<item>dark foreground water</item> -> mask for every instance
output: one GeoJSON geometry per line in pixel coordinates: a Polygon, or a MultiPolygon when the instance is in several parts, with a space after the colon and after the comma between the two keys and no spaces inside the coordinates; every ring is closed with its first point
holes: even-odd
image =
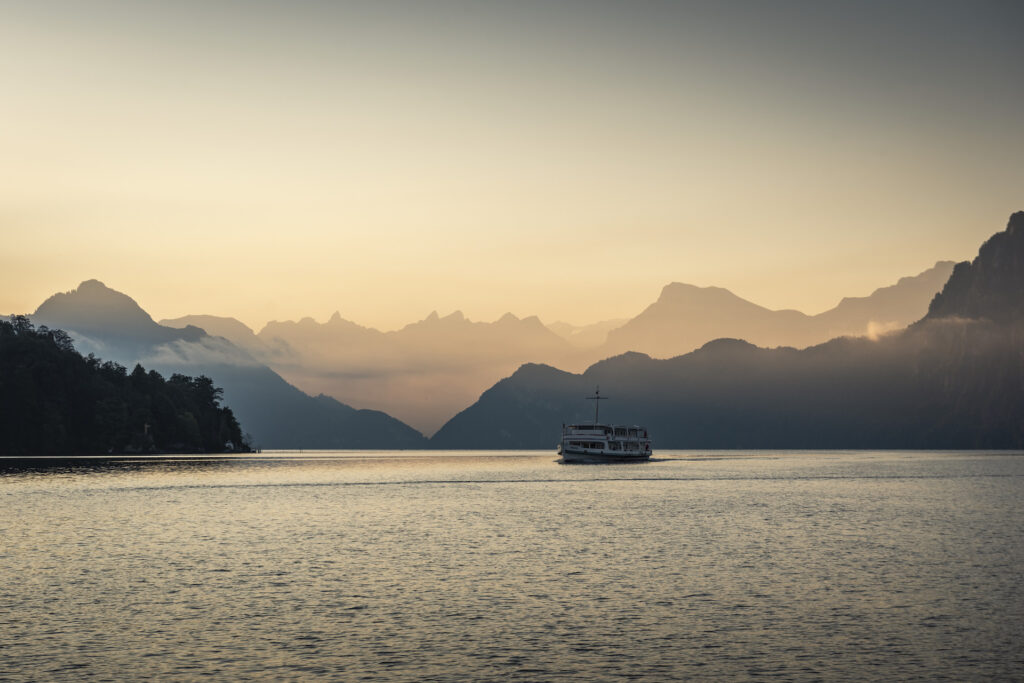
{"type": "Polygon", "coordinates": [[[0,680],[194,679],[468,680],[863,679],[991,680],[1024,678],[1024,455],[975,453],[674,453],[646,465],[560,466],[549,453],[404,453],[275,454],[239,459],[162,458],[157,462],[89,460],[26,469],[0,459],[0,680]]]}

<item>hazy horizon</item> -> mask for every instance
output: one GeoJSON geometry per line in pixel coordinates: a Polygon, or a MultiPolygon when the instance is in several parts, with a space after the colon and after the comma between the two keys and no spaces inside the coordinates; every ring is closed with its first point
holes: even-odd
{"type": "Polygon", "coordinates": [[[473,320],[495,320],[505,312],[579,324],[634,315],[670,281],[722,287],[765,307],[817,313],[944,260],[966,260],[1021,201],[1024,49],[1015,32],[1024,19],[1020,3],[821,3],[525,2],[255,3],[1,2],[0,67],[5,89],[0,215],[0,312],[30,311],[48,296],[94,278],[135,297],[158,319],[201,313],[235,317],[249,325],[333,314],[384,330],[457,309],[473,320]]]}
{"type": "Polygon", "coordinates": [[[473,321],[461,315],[432,316],[388,333],[334,317],[322,324],[313,319],[269,323],[257,332],[232,319],[201,315],[155,320],[127,293],[116,291],[95,280],[84,282],[75,290],[51,296],[32,314],[37,323],[67,330],[82,351],[124,364],[181,368],[215,362],[248,367],[263,364],[312,397],[323,393],[351,406],[383,411],[429,436],[473,401],[488,387],[526,363],[538,363],[577,373],[601,360],[632,350],[662,359],[689,353],[716,338],[737,338],[765,347],[787,346],[801,348],[839,336],[869,336],[900,329],[922,318],[953,270],[953,262],[946,262],[877,290],[869,297],[850,298],[824,314],[812,317],[790,310],[771,311],[718,288],[701,288],[677,283],[669,286],[635,318],[581,328],[579,337],[570,326],[545,325],[538,317],[505,316],[494,322],[473,321]],[[205,330],[214,340],[200,340],[193,331],[182,337],[159,325],[180,329],[192,326],[205,330]],[[225,346],[216,341],[221,336],[230,343],[225,346]],[[118,340],[109,347],[104,339],[118,340]]]}
{"type": "MultiPolygon", "coordinates": [[[[31,315],[43,303],[52,296],[76,291],[80,285],[90,280],[97,281],[111,289],[131,297],[155,322],[163,324],[189,318],[207,316],[234,320],[243,324],[255,334],[276,323],[300,323],[311,321],[319,325],[326,325],[337,315],[343,320],[371,330],[387,333],[397,332],[411,325],[423,322],[434,316],[442,319],[460,315],[469,323],[496,323],[509,313],[519,320],[537,317],[545,327],[564,325],[580,328],[616,321],[615,319],[585,320],[546,319],[536,313],[526,312],[517,313],[507,308],[500,314],[492,318],[474,318],[458,307],[451,310],[440,310],[436,308],[404,321],[396,321],[392,327],[379,327],[362,320],[346,317],[343,311],[337,308],[322,315],[295,315],[287,318],[260,320],[246,320],[230,312],[220,313],[209,313],[198,304],[190,308],[186,304],[180,304],[190,311],[179,316],[165,316],[154,310],[132,292],[93,276],[66,288],[56,287],[38,301],[21,310],[0,311],[0,315],[31,315]]],[[[879,283],[863,293],[849,293],[838,297],[832,306],[812,314],[792,306],[769,307],[754,299],[742,298],[751,303],[773,311],[795,311],[811,316],[832,310],[844,299],[855,297],[865,297],[881,289],[895,285],[901,279],[915,277],[921,273],[915,272],[902,275],[890,282],[879,283]]],[[[704,289],[725,289],[738,296],[736,292],[715,284],[701,285],[676,280],[660,286],[648,299],[636,301],[633,308],[627,309],[626,317],[616,320],[619,326],[642,312],[658,299],[664,288],[674,284],[692,285],[704,289]]],[[[925,273],[940,264],[959,262],[947,259],[935,263],[920,272],[925,273]]],[[[500,303],[495,310],[501,309],[500,303]]]]}

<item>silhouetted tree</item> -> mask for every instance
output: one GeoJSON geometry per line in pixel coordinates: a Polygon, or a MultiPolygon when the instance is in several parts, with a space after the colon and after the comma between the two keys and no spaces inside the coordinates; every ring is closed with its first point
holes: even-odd
{"type": "Polygon", "coordinates": [[[63,331],[41,327],[37,330],[26,316],[11,316],[9,321],[0,321],[0,453],[7,455],[40,455],[174,451],[219,452],[229,447],[240,451],[247,447],[231,408],[220,406],[222,392],[208,376],[192,377],[176,374],[169,380],[136,364],[130,374],[124,366],[89,355],[85,358],[75,351],[71,338],[63,331]]]}

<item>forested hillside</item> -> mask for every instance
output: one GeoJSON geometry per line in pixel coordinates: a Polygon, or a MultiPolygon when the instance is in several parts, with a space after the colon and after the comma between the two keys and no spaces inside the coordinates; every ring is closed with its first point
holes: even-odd
{"type": "Polygon", "coordinates": [[[176,373],[167,379],[138,365],[130,372],[122,365],[77,353],[69,336],[63,331],[34,326],[23,316],[12,316],[10,321],[0,321],[0,454],[11,456],[124,453],[185,452],[217,452],[246,449],[239,424],[229,407],[220,405],[221,391],[207,376],[191,377],[176,373]]]}

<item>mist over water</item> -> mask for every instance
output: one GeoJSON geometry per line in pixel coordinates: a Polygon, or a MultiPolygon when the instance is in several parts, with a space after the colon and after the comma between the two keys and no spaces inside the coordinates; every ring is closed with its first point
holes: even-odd
{"type": "Polygon", "coordinates": [[[985,680],[1020,677],[1024,671],[1024,505],[1024,458],[1021,453],[841,452],[662,452],[645,465],[564,466],[550,453],[403,452],[272,453],[257,457],[69,460],[26,468],[0,458],[0,626],[3,648],[0,678],[78,680],[121,678],[328,678],[338,680],[647,680],[716,678],[985,680]]]}

